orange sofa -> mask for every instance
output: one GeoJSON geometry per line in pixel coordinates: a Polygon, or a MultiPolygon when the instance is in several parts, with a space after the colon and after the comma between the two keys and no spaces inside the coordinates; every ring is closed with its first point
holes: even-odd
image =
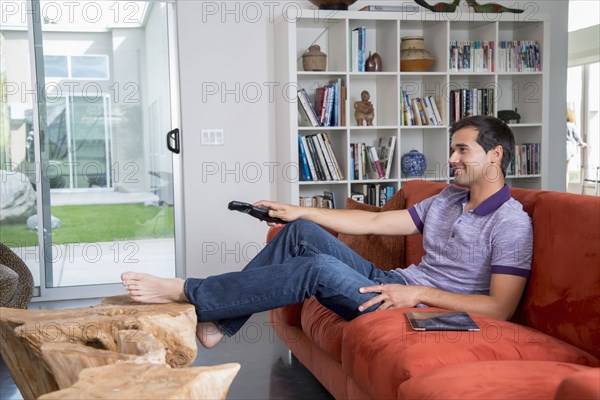
{"type": "MultiPolygon", "coordinates": [[[[600,399],[600,197],[511,188],[512,196],[521,202],[534,222],[534,250],[532,272],[520,304],[511,321],[503,321],[472,315],[482,330],[478,332],[417,332],[412,330],[404,314],[408,309],[397,309],[367,314],[347,323],[312,298],[303,303],[269,311],[272,327],[294,354],[337,399],[417,399],[421,398],[458,399],[506,398],[521,399],[600,399]]],[[[381,268],[418,263],[423,254],[420,236],[403,237],[355,236],[339,235],[340,239],[381,268]]],[[[405,182],[402,188],[383,209],[406,208],[442,190],[445,184],[420,181],[405,182]]],[[[376,207],[361,205],[348,199],[347,207],[379,211],[376,207]]],[[[271,227],[267,241],[279,231],[271,227]]]]}

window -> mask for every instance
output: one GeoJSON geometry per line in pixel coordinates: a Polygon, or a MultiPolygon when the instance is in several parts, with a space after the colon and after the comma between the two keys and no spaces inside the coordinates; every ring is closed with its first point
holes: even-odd
{"type": "Polygon", "coordinates": [[[109,79],[108,66],[108,57],[101,55],[96,56],[90,55],[86,55],[84,56],[71,56],[71,77],[78,79],[109,79]]]}
{"type": "Polygon", "coordinates": [[[595,180],[596,169],[600,164],[600,95],[597,89],[600,84],[600,63],[596,62],[568,68],[567,97],[567,107],[572,109],[575,113],[575,121],[582,139],[586,144],[568,165],[568,176],[570,182],[578,182],[586,184],[585,180],[595,180]]]}
{"type": "Polygon", "coordinates": [[[108,55],[75,55],[71,56],[61,55],[44,55],[45,72],[46,78],[64,78],[94,80],[106,80],[110,78],[109,70],[108,55]]]}
{"type": "Polygon", "coordinates": [[[60,56],[48,55],[44,57],[45,73],[47,77],[62,78],[69,78],[68,67],[68,60],[67,56],[60,56]]]}

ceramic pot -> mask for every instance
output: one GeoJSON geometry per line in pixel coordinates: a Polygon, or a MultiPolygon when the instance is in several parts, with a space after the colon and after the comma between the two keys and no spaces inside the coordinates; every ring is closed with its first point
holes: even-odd
{"type": "Polygon", "coordinates": [[[409,36],[401,38],[401,53],[400,57],[401,71],[426,71],[435,63],[435,58],[425,49],[423,37],[417,36],[409,36]]]}
{"type": "Polygon", "coordinates": [[[351,5],[357,1],[355,0],[309,0],[312,4],[316,6],[320,9],[329,10],[347,10],[349,5],[351,5]]]}
{"type": "Polygon", "coordinates": [[[302,57],[303,61],[303,67],[304,71],[325,71],[326,67],[326,54],[320,51],[320,46],[315,44],[310,46],[308,50],[306,51],[302,57]]]}
{"type": "Polygon", "coordinates": [[[382,71],[382,62],[381,58],[378,53],[372,53],[374,54],[369,53],[369,57],[367,59],[365,63],[365,71],[370,72],[378,72],[382,71]]]}
{"type": "Polygon", "coordinates": [[[417,150],[413,149],[407,153],[402,156],[401,161],[401,170],[405,177],[418,177],[422,176],[425,172],[427,164],[425,156],[417,150]]]}

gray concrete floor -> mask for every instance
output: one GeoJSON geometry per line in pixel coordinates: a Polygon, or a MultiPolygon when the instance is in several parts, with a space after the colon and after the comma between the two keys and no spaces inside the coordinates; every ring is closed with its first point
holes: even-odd
{"type": "MultiPolygon", "coordinates": [[[[227,399],[236,400],[291,399],[331,400],[333,398],[312,375],[289,351],[275,334],[268,322],[268,313],[264,312],[253,316],[237,335],[227,338],[210,351],[199,346],[199,351],[193,366],[207,366],[234,362],[241,363],[241,369],[231,385],[227,399]]],[[[0,400],[19,400],[24,399],[14,383],[6,366],[0,357],[0,400]]],[[[70,307],[81,307],[97,304],[100,300],[78,300],[48,303],[34,303],[30,308],[58,309],[70,307]]]]}

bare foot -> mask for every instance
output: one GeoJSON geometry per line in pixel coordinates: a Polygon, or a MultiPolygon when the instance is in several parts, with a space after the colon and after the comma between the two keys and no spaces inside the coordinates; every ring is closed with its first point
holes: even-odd
{"type": "Polygon", "coordinates": [[[209,349],[214,347],[220,342],[224,335],[217,327],[213,322],[201,322],[197,324],[196,335],[200,342],[205,348],[209,349]]]}
{"type": "Polygon", "coordinates": [[[133,272],[126,272],[121,275],[122,283],[128,292],[131,298],[135,301],[145,303],[158,303],[181,302],[188,302],[183,292],[184,280],[177,278],[161,278],[150,274],[133,272]]]}

